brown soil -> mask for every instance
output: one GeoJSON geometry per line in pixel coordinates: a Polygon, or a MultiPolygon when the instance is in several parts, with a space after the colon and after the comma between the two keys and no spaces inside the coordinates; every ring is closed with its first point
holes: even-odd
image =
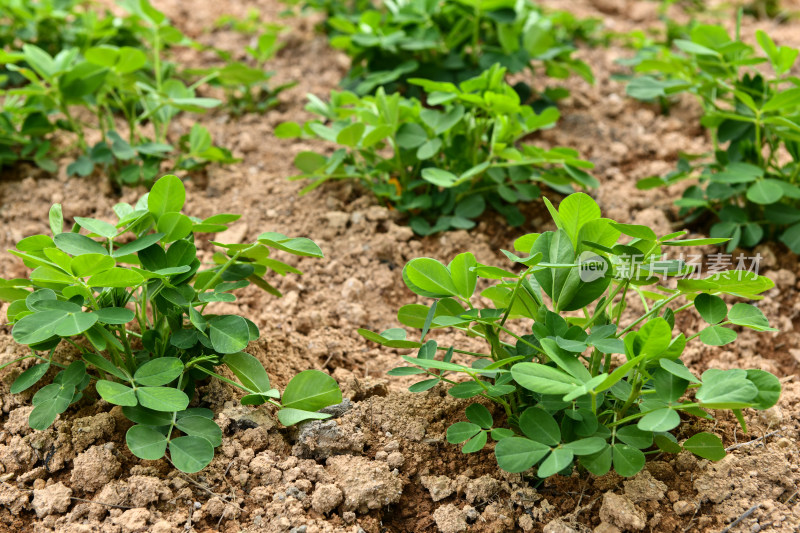
{"type": "MultiPolygon", "coordinates": [[[[778,405],[765,412],[746,412],[750,433],[742,434],[732,417],[722,414],[715,424],[690,420],[683,431],[714,430],[733,450],[716,464],[686,454],[655,456],[637,477],[554,477],[542,483],[499,471],[489,451],[466,456],[443,439],[447,425],[463,418],[464,402],[448,397],[440,387],[416,396],[405,391],[408,382],[384,377],[399,360],[398,354],[366,343],[355,333],[359,326],[379,330],[396,325],[394,314],[399,305],[416,301],[401,282],[400,269],[410,258],[426,255],[445,261],[461,251],[472,250],[480,261],[503,263],[498,252],[517,236],[543,226],[541,206],[530,207],[530,220],[523,228],[509,229],[498,216],[487,215],[476,229],[418,239],[389,211],[346,182],[298,198],[298,184],[290,182],[293,155],[320,143],[274,139],[272,129],[284,120],[304,120],[305,93],[325,97],[346,71],[348,61],[314,31],[315,17],[280,19],[284,6],[275,0],[244,3],[155,1],[190,37],[239,53],[250,37],[209,28],[222,13],[243,16],[249,7],[258,7],[264,20],[286,24],[288,45],[272,63],[275,84],[297,79],[299,85],[281,95],[281,107],[263,116],[230,117],[218,111],[201,118],[219,144],[232,148],[242,163],[186,177],[190,214],[202,217],[221,211],[245,215],[226,237],[231,243],[269,230],[314,238],[323,248],[327,259],[295,261],[306,275],[276,281],[286,296],[278,301],[252,289],[226,308],[254,319],[262,330],[262,339],[249,347],[281,388],[295,372],[311,367],[329,371],[340,383],[353,406],[336,419],[296,429],[283,429],[268,409],[239,407],[235,390],[215,382],[200,389],[199,404],[214,409],[225,436],[214,462],[198,475],[180,475],[164,461],[139,461],[126,450],[123,436],[130,423],[108,403],[86,399],[65,414],[48,431],[33,432],[27,426],[31,392],[12,397],[8,388],[23,367],[0,372],[0,531],[129,532],[225,531],[366,532],[442,531],[651,532],[720,531],[745,514],[729,532],[800,531],[798,439],[800,407],[800,346],[797,257],[777,245],[760,246],[765,273],[777,282],[760,305],[780,334],[741,333],[739,341],[725,349],[691,346],[683,358],[693,369],[759,367],[783,376],[784,393],[778,405]]],[[[667,234],[675,219],[671,201],[681,188],[643,192],[634,188],[636,179],[671,170],[680,152],[704,152],[709,144],[698,124],[699,109],[687,99],[665,116],[653,107],[626,99],[623,85],[610,79],[618,59],[632,52],[613,46],[579,51],[598,77],[594,87],[572,79],[559,126],[537,137],[537,142],[575,147],[598,166],[594,173],[603,185],[595,194],[605,214],[621,221],[648,224],[667,234]]],[[[62,201],[67,216],[106,216],[117,201],[132,201],[144,191],[128,190],[116,197],[101,178],[69,179],[24,167],[5,174],[0,182],[0,249],[10,248],[24,236],[47,231],[47,206],[62,201]]],[[[655,1],[577,0],[569,4],[577,16],[601,16],[608,28],[619,32],[658,25],[655,1]]],[[[745,20],[743,36],[765,27],[779,44],[800,45],[798,25],[745,20]]],[[[0,328],[0,365],[25,352],[0,328]]],[[[23,276],[26,268],[8,253],[0,256],[0,272],[5,278],[23,276]]],[[[209,55],[187,50],[177,59],[195,67],[214,59],[209,55]]],[[[177,122],[173,135],[189,131],[190,119],[177,122]]],[[[699,326],[688,316],[680,327],[693,331],[699,326]]]]}

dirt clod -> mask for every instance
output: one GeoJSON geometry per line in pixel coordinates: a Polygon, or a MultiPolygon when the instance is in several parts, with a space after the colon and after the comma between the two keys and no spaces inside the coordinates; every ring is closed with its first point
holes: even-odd
{"type": "Polygon", "coordinates": [[[455,484],[453,480],[445,476],[422,476],[420,480],[421,483],[430,493],[432,500],[436,502],[448,497],[455,491],[455,484]]]}
{"type": "Polygon", "coordinates": [[[637,503],[644,501],[658,501],[664,498],[667,488],[666,484],[654,478],[648,470],[642,470],[633,478],[624,482],[624,490],[625,494],[632,502],[637,503]]]}
{"type": "Polygon", "coordinates": [[[399,501],[404,483],[399,477],[391,472],[386,464],[358,456],[336,456],[328,459],[326,469],[344,495],[343,510],[348,511],[357,511],[362,514],[371,509],[377,509],[399,501]]]}
{"type": "Polygon", "coordinates": [[[641,530],[645,528],[646,524],[645,514],[637,508],[631,500],[624,496],[618,495],[609,491],[604,494],[602,504],[600,510],[600,517],[602,521],[612,524],[624,531],[641,530]]]}
{"type": "Polygon", "coordinates": [[[323,514],[329,513],[341,504],[343,500],[343,493],[335,484],[318,484],[312,496],[312,508],[317,512],[323,514]]]}
{"type": "Polygon", "coordinates": [[[72,489],[66,486],[61,482],[59,482],[41,489],[34,489],[33,494],[33,499],[31,506],[39,518],[56,513],[64,513],[70,507],[72,493],[72,489]]]}
{"type": "Polygon", "coordinates": [[[543,533],[578,533],[577,530],[565,523],[560,519],[554,519],[546,524],[543,529],[543,533]]]}
{"type": "Polygon", "coordinates": [[[437,508],[433,514],[433,518],[438,528],[441,533],[458,533],[466,530],[468,526],[466,513],[462,510],[452,504],[447,504],[437,508]]]}
{"type": "Polygon", "coordinates": [[[87,492],[94,492],[100,489],[116,477],[121,468],[121,464],[111,451],[104,446],[95,445],[77,456],[74,461],[71,477],[71,484],[73,488],[87,492]]]}

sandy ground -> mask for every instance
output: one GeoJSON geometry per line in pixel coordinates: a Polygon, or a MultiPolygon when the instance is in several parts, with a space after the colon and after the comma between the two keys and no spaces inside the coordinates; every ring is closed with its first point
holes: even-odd
{"type": "MultiPolygon", "coordinates": [[[[523,228],[508,228],[500,216],[486,214],[476,229],[418,239],[388,210],[350,184],[340,183],[298,198],[299,184],[287,181],[295,153],[325,144],[274,139],[272,129],[283,121],[309,118],[303,108],[307,92],[324,98],[347,70],[348,58],[330,49],[311,18],[279,19],[285,6],[276,1],[192,3],[164,0],[155,2],[188,36],[239,53],[251,38],[225,30],[210,29],[221,14],[244,15],[251,6],[259,9],[263,20],[285,23],[287,46],[268,66],[277,72],[274,83],[298,80],[298,85],[281,95],[281,106],[265,115],[233,117],[217,111],[201,118],[219,144],[231,148],[242,163],[186,177],[189,213],[202,217],[221,211],[244,214],[225,237],[230,242],[253,239],[264,230],[314,238],[325,250],[325,260],[292,260],[305,275],[276,280],[285,297],[279,300],[249,288],[235,304],[221,304],[217,310],[242,314],[257,322],[263,337],[247,349],[262,361],[278,387],[306,367],[327,370],[341,383],[351,407],[335,419],[301,430],[281,428],[270,410],[239,407],[235,390],[216,382],[201,388],[197,404],[214,409],[225,436],[215,460],[205,471],[187,477],[163,462],[139,461],[126,450],[123,437],[130,423],[110,404],[88,398],[69,410],[48,431],[34,432],[26,426],[32,392],[12,397],[8,388],[23,366],[0,371],[0,531],[129,532],[225,531],[371,532],[545,531],[549,533],[637,531],[665,532],[720,531],[749,511],[729,532],[796,531],[800,529],[798,438],[800,406],[797,257],[778,245],[761,246],[763,272],[777,283],[760,305],[779,334],[742,333],[738,342],[720,349],[691,345],[683,358],[693,369],[759,367],[783,377],[784,393],[777,407],[761,413],[745,413],[751,432],[743,435],[729,415],[721,414],[715,425],[691,420],[682,429],[687,436],[701,430],[715,431],[732,450],[716,464],[687,455],[655,455],[642,473],[630,480],[618,476],[553,478],[541,483],[499,471],[489,451],[466,456],[443,439],[447,425],[463,418],[464,402],[448,397],[440,387],[416,396],[405,391],[408,382],[384,376],[400,360],[397,352],[366,343],[355,331],[360,327],[381,330],[395,325],[395,309],[416,299],[403,285],[399,271],[410,258],[427,255],[444,261],[469,249],[484,263],[504,264],[499,248],[509,249],[515,237],[544,227],[541,205],[526,207],[529,220],[523,228]]],[[[564,102],[559,126],[530,139],[541,144],[570,146],[595,163],[601,188],[593,193],[607,216],[668,232],[677,223],[671,202],[681,189],[636,191],[636,179],[673,169],[679,152],[702,152],[710,147],[698,123],[699,109],[690,99],[680,101],[666,117],[656,108],[626,99],[623,86],[609,77],[624,70],[614,62],[633,53],[614,45],[579,52],[598,78],[594,87],[576,79],[565,82],[573,94],[564,102]]],[[[4,171],[0,187],[0,248],[7,249],[24,236],[47,231],[48,205],[61,201],[66,216],[108,217],[115,202],[134,201],[144,190],[114,195],[101,176],[73,180],[22,167],[4,171]]],[[[606,28],[620,32],[658,25],[655,1],[577,0],[568,5],[577,15],[602,17],[606,28]]],[[[798,26],[746,19],[743,36],[766,28],[779,44],[800,45],[798,26]]],[[[24,353],[0,327],[0,365],[24,353]]],[[[0,276],[25,276],[25,267],[9,253],[0,256],[0,276]]],[[[214,60],[211,54],[182,50],[175,59],[197,67],[214,60]]],[[[171,132],[176,138],[193,124],[183,117],[171,132]]],[[[684,331],[696,331],[700,324],[688,316],[679,323],[684,331]]]]}

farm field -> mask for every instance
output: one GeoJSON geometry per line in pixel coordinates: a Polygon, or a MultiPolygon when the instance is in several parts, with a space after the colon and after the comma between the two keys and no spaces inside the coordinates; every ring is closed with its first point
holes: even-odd
{"type": "MultiPolygon", "coordinates": [[[[566,9],[581,24],[561,22],[575,51],[551,50],[548,77],[542,67],[454,69],[452,86],[415,81],[444,71],[435,61],[388,76],[381,54],[362,51],[362,71],[353,70],[341,37],[358,26],[326,21],[327,2],[305,9],[274,0],[202,2],[153,0],[153,6],[196,47],[158,32],[100,38],[100,46],[162,46],[181,91],[155,75],[153,93],[125,81],[128,74],[153,67],[150,57],[125,72],[121,52],[104,57],[73,38],[93,66],[57,82],[16,76],[38,57],[18,55],[27,33],[4,42],[4,112],[32,86],[76,91],[42,117],[54,125],[27,147],[38,131],[33,121],[0,131],[0,532],[507,532],[790,532],[800,530],[800,274],[796,179],[800,169],[800,68],[789,50],[800,47],[800,2],[759,3],[737,23],[738,4],[609,0],[536,3],[546,12],[566,9]],[[743,73],[739,87],[704,85],[737,48],[709,50],[720,34],[702,27],[691,36],[691,22],[720,26],[765,58],[764,34],[776,48],[769,61],[741,66],[776,83],[743,73]],[[207,69],[236,61],[273,76],[241,85],[207,69]],[[668,275],[622,273],[638,253],[648,262],[657,249],[667,255],[659,265],[668,275]],[[672,28],[673,74],[660,50],[667,19],[672,28]],[[100,67],[116,73],[101,106],[100,67]],[[692,166],[690,177],[636,183],[692,166]],[[602,265],[600,278],[577,273],[587,260],[602,265]],[[361,94],[325,105],[342,85],[361,94]],[[391,124],[392,104],[406,124],[391,124]],[[457,85],[482,74],[472,90],[457,85]],[[738,278],[728,269],[758,267],[738,278]]],[[[122,17],[139,7],[142,19],[159,18],[136,1],[91,5],[122,17]]],[[[487,7],[502,25],[515,5],[497,1],[487,7]]],[[[0,20],[10,18],[15,2],[0,2],[0,20]]]]}

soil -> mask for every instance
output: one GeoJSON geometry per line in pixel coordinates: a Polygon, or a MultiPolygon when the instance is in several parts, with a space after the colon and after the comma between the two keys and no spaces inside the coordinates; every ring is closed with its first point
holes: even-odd
{"type": "MultiPolygon", "coordinates": [[[[291,161],[298,151],[329,146],[317,142],[274,139],[272,128],[286,120],[305,120],[305,94],[325,97],[347,70],[348,60],[314,30],[318,16],[280,18],[285,6],[276,0],[248,2],[154,1],[188,36],[242,55],[251,38],[213,25],[223,13],[243,17],[250,8],[260,9],[262,20],[285,24],[287,45],[270,64],[274,84],[297,80],[297,86],[281,94],[281,106],[263,115],[230,116],[216,111],[201,118],[218,144],[231,148],[242,163],[186,176],[189,212],[201,218],[219,212],[243,213],[243,218],[224,236],[231,242],[253,239],[264,230],[314,238],[327,254],[325,260],[292,260],[305,274],[275,281],[286,296],[278,300],[250,288],[233,304],[220,304],[217,309],[247,315],[261,327],[262,338],[247,349],[263,362],[276,386],[283,387],[295,372],[311,367],[328,371],[338,380],[348,399],[333,419],[289,430],[279,425],[270,409],[239,406],[237,392],[222,382],[200,388],[197,404],[213,409],[225,436],[212,465],[195,475],[180,474],[165,461],[139,461],[127,451],[123,438],[129,424],[118,408],[90,397],[78,403],[45,431],[31,431],[26,424],[33,390],[13,397],[8,388],[25,364],[0,371],[0,531],[121,532],[377,532],[544,531],[548,533],[642,531],[663,533],[692,531],[787,532],[800,530],[798,435],[800,428],[800,313],[797,257],[775,244],[758,247],[763,272],[777,283],[759,305],[780,333],[741,332],[739,341],[724,348],[690,346],[683,358],[693,369],[759,367],[781,376],[785,390],[778,405],[765,412],[744,412],[750,431],[742,434],[732,416],[721,413],[716,422],[688,421],[679,438],[707,429],[721,436],[730,450],[717,464],[685,454],[653,456],[637,477],[555,477],[542,482],[498,471],[490,450],[466,456],[443,439],[447,425],[463,418],[464,401],[453,399],[440,386],[420,395],[406,392],[408,381],[384,376],[399,360],[398,353],[363,342],[356,328],[379,330],[396,326],[394,313],[400,305],[417,301],[401,282],[400,269],[411,257],[428,256],[444,261],[468,249],[482,262],[504,264],[499,248],[509,249],[514,237],[546,227],[540,204],[528,208],[529,220],[522,228],[509,228],[499,216],[486,215],[475,229],[417,239],[397,216],[349,183],[339,183],[298,198],[299,185],[286,179],[294,173],[291,161]]],[[[658,108],[629,100],[611,75],[624,70],[614,62],[633,53],[614,43],[608,48],[581,48],[577,54],[591,65],[597,79],[593,87],[575,78],[564,82],[572,94],[563,103],[559,126],[532,139],[543,144],[575,147],[595,164],[601,188],[593,192],[605,214],[623,222],[647,224],[666,234],[677,220],[671,202],[682,188],[643,192],[635,188],[636,179],[672,170],[680,152],[704,152],[710,145],[698,123],[699,108],[688,98],[663,115],[658,108]]],[[[4,172],[0,187],[0,249],[12,248],[21,237],[48,231],[47,205],[62,201],[66,215],[106,217],[115,203],[135,201],[143,189],[114,194],[101,175],[75,180],[23,166],[4,172]]],[[[569,7],[576,15],[602,17],[605,27],[619,33],[659,25],[656,1],[574,0],[569,7]]],[[[744,18],[742,36],[764,28],[780,43],[800,47],[798,25],[744,18]]],[[[24,353],[4,326],[0,331],[0,365],[24,353]]],[[[0,272],[5,278],[25,276],[26,268],[10,254],[0,255],[0,272]]],[[[211,54],[191,50],[178,53],[176,59],[191,67],[215,61],[211,54]]],[[[176,138],[192,126],[191,119],[181,118],[172,133],[176,138]]],[[[688,315],[679,322],[682,329],[694,332],[700,325],[688,315]]],[[[782,2],[784,9],[798,9],[798,3],[782,2]]],[[[67,348],[57,357],[70,358],[67,348]]]]}

